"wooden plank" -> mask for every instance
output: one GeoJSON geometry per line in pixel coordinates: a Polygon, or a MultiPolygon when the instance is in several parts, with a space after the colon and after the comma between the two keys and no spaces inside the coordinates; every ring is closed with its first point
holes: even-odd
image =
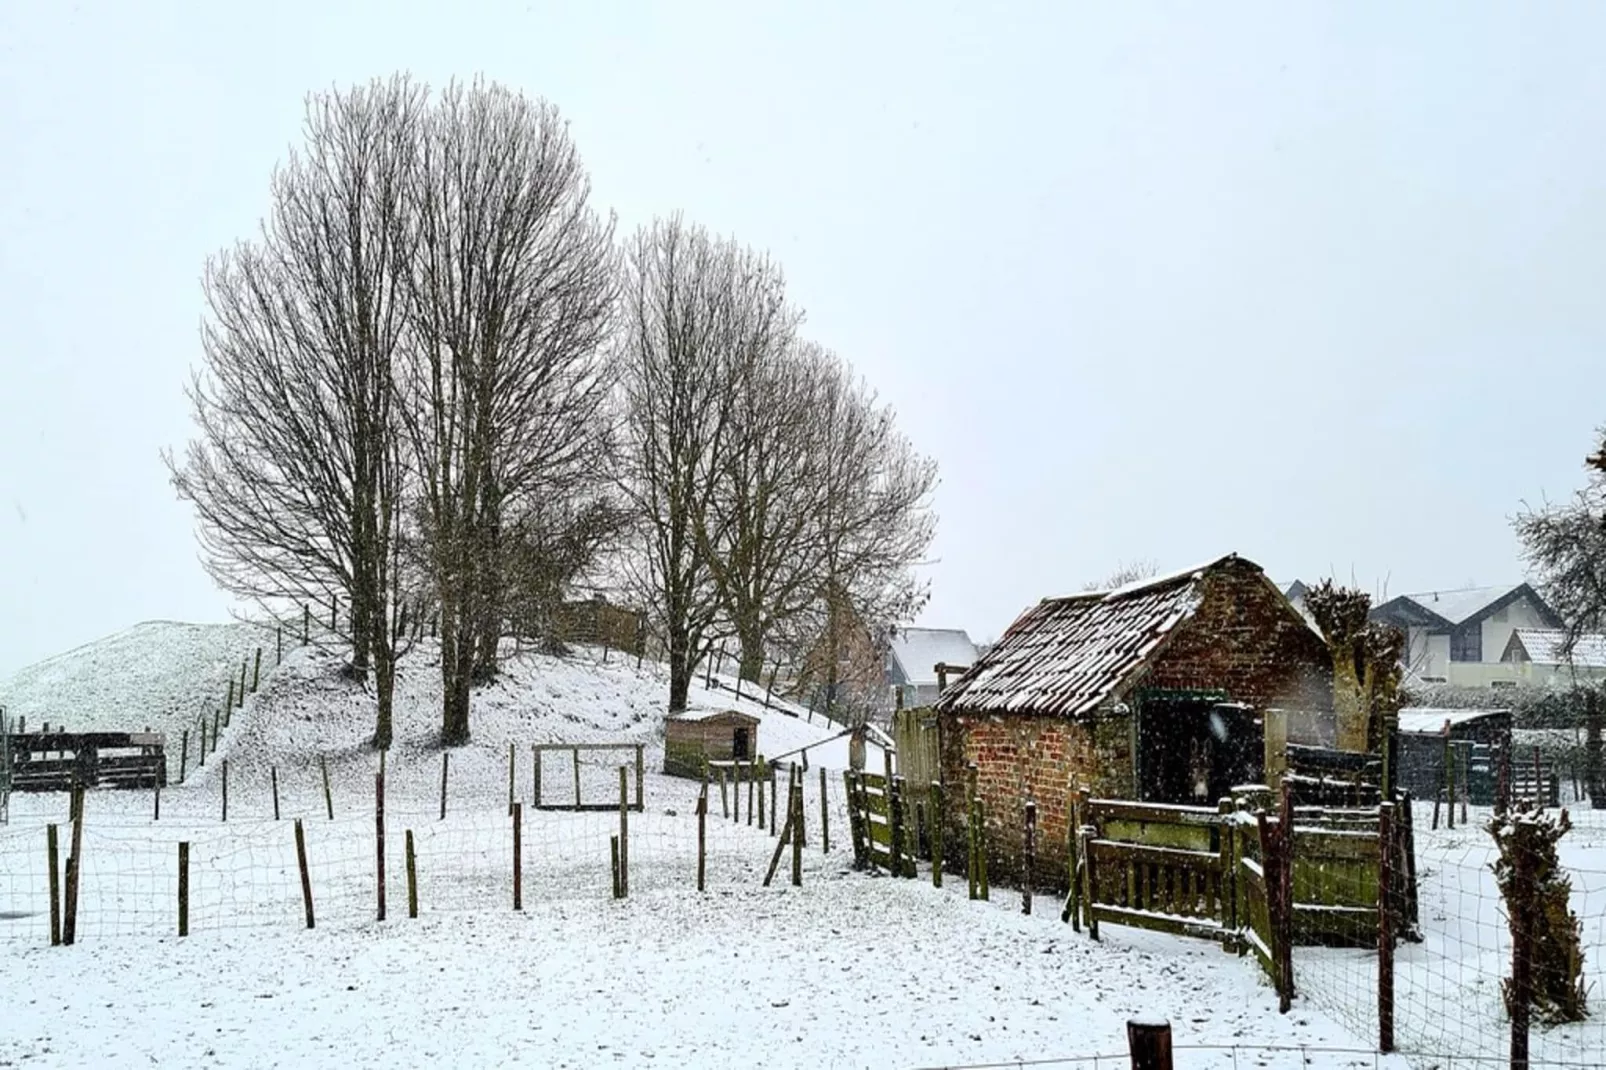
{"type": "Polygon", "coordinates": [[[1118,820],[1213,827],[1220,823],[1221,817],[1215,808],[1149,803],[1139,803],[1106,799],[1093,799],[1089,801],[1088,819],[1098,825],[1107,820],[1118,820]]]}
{"type": "Polygon", "coordinates": [[[1219,871],[1220,859],[1218,854],[1206,851],[1184,850],[1166,847],[1155,847],[1126,843],[1119,843],[1100,838],[1092,840],[1089,846],[1099,857],[1101,862],[1107,860],[1114,863],[1121,859],[1129,859],[1135,862],[1164,866],[1175,866],[1188,867],[1207,872],[1219,871]]]}
{"type": "Polygon", "coordinates": [[[1216,828],[1211,826],[1116,819],[1109,819],[1098,823],[1100,837],[1105,840],[1202,851],[1215,851],[1216,828]]]}
{"type": "Polygon", "coordinates": [[[1172,934],[1220,941],[1228,938],[1229,934],[1219,923],[1210,920],[1114,906],[1100,903],[1093,906],[1094,920],[1103,921],[1172,934]]]}

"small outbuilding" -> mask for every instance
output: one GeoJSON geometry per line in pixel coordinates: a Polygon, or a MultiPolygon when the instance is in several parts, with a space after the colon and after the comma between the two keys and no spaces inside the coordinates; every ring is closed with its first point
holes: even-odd
{"type": "Polygon", "coordinates": [[[702,778],[707,761],[744,761],[757,756],[759,718],[737,710],[685,710],[665,717],[664,770],[666,774],[692,778],[702,778]]]}
{"type": "Polygon", "coordinates": [[[1465,785],[1470,805],[1493,805],[1499,757],[1511,747],[1512,716],[1510,709],[1478,709],[1407,707],[1399,712],[1395,762],[1395,783],[1418,799],[1434,799],[1445,786],[1445,757],[1448,746],[1456,750],[1458,785],[1465,785]]]}

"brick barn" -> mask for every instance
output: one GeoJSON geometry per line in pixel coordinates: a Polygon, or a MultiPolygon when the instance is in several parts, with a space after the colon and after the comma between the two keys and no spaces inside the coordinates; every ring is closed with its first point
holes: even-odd
{"type": "MultiPolygon", "coordinates": [[[[977,766],[977,793],[986,806],[993,865],[1002,876],[1019,879],[1024,803],[1036,801],[1039,833],[1038,881],[1063,887],[1070,794],[1081,787],[1100,797],[1212,805],[1233,786],[1262,777],[1263,741],[1259,710],[1289,709],[1289,740],[1318,742],[1332,731],[1331,662],[1324,641],[1256,564],[1232,554],[1206,565],[1108,591],[1045,600],[1022,614],[993,648],[945,691],[937,704],[941,775],[954,800],[961,799],[970,764],[977,766]]],[[[950,864],[963,864],[962,806],[949,807],[950,864]]]]}

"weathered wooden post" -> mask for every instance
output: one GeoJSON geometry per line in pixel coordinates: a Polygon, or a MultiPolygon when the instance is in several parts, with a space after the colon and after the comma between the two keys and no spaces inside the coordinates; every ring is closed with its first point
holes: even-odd
{"type": "Polygon", "coordinates": [[[303,625],[301,641],[302,645],[308,645],[310,638],[310,605],[304,603],[303,610],[303,625]]]}
{"type": "Polygon", "coordinates": [[[406,876],[408,888],[408,897],[409,917],[414,919],[418,918],[418,905],[416,863],[413,831],[408,828],[405,832],[405,850],[406,876]]]}
{"type": "Polygon", "coordinates": [[[940,781],[934,780],[929,784],[929,794],[932,810],[932,875],[933,887],[942,888],[945,859],[944,843],[946,811],[942,785],[940,781]]]}
{"type": "Polygon", "coordinates": [[[719,786],[722,803],[722,818],[726,819],[730,819],[730,810],[728,793],[727,776],[725,768],[723,766],[719,768],[719,786]]]}
{"type": "Polygon", "coordinates": [[[82,863],[83,787],[79,786],[73,789],[74,804],[70,849],[66,865],[64,912],[62,934],[62,943],[69,946],[75,943],[78,896],[82,863]]]}
{"type": "Polygon", "coordinates": [[[829,853],[829,814],[828,783],[827,770],[822,767],[818,769],[820,785],[821,830],[822,853],[829,853]]]}
{"type": "Polygon", "coordinates": [[[792,849],[792,883],[794,887],[802,887],[802,866],[803,848],[805,844],[804,824],[805,806],[801,771],[797,770],[793,777],[793,782],[789,790],[789,796],[791,816],[787,819],[791,827],[792,849]]]}
{"type": "Polygon", "coordinates": [[[515,801],[511,806],[513,841],[513,909],[522,912],[522,805],[515,801]]]}
{"type": "Polygon", "coordinates": [[[228,690],[226,700],[222,713],[222,723],[225,728],[231,723],[232,714],[232,710],[235,704],[235,682],[231,676],[228,685],[228,690]]]}
{"type": "Polygon", "coordinates": [[[706,779],[698,798],[696,811],[698,827],[697,890],[702,893],[705,889],[706,855],[706,821],[708,805],[708,785],[706,779]]]}
{"type": "Polygon", "coordinates": [[[189,930],[189,861],[190,843],[182,840],[178,845],[178,937],[187,937],[189,930]]]}
{"type": "Polygon", "coordinates": [[[610,840],[612,887],[612,897],[617,899],[622,897],[620,878],[620,846],[618,834],[612,834],[610,840]]]}
{"type": "Polygon", "coordinates": [[[1171,1028],[1168,1021],[1161,1019],[1130,1019],[1127,1026],[1131,1064],[1132,1070],[1173,1070],[1171,1028]]]}
{"type": "Polygon", "coordinates": [[[510,742],[509,747],[508,776],[508,815],[512,816],[515,803],[516,751],[516,742],[510,742]]]}
{"type": "Polygon", "coordinates": [[[578,746],[571,748],[573,771],[575,806],[577,811],[582,804],[581,781],[581,766],[578,746]]]}
{"type": "Polygon", "coordinates": [[[276,766],[270,766],[270,781],[272,796],[274,819],[276,821],[280,820],[280,806],[276,766]]]}
{"type": "Polygon", "coordinates": [[[294,822],[294,834],[296,845],[298,865],[300,873],[307,929],[313,929],[315,924],[313,900],[303,826],[301,818],[296,818],[294,822]]]}
{"type": "Polygon", "coordinates": [[[256,694],[259,688],[260,674],[260,670],[262,658],[262,649],[259,645],[255,651],[255,658],[252,672],[251,693],[256,694]]]}
{"type": "Polygon", "coordinates": [[[376,863],[377,921],[386,920],[386,877],[385,854],[384,801],[384,771],[375,774],[376,863]]]}
{"type": "Polygon", "coordinates": [[[228,760],[225,756],[222,760],[221,779],[221,820],[226,823],[228,816],[228,760]]]}
{"type": "Polygon", "coordinates": [[[1266,782],[1273,790],[1279,789],[1287,769],[1287,712],[1280,709],[1267,709],[1263,715],[1264,733],[1264,744],[1263,765],[1266,782]]]}
{"type": "Polygon", "coordinates": [[[639,812],[644,812],[644,746],[638,743],[635,747],[635,794],[634,807],[639,812]]]}
{"type": "Polygon", "coordinates": [[[152,786],[153,788],[153,821],[159,821],[161,809],[161,779],[159,775],[153,778],[152,786]]]}
{"type": "Polygon", "coordinates": [[[284,630],[282,622],[276,626],[276,651],[275,666],[282,664],[283,646],[283,634],[284,630]]]}
{"type": "Polygon", "coordinates": [[[629,890],[629,843],[628,839],[629,817],[629,771],[627,766],[621,765],[619,769],[619,816],[620,820],[619,841],[619,881],[621,898],[627,898],[629,890]]]}
{"type": "Polygon", "coordinates": [[[1394,847],[1393,827],[1394,805],[1386,801],[1379,806],[1378,930],[1378,980],[1379,1052],[1392,1053],[1394,1046],[1394,916],[1396,905],[1392,867],[1394,847]]]}
{"type": "Polygon", "coordinates": [[[189,733],[187,728],[181,732],[181,762],[178,782],[181,786],[185,782],[187,760],[188,742],[189,733]]]}
{"type": "Polygon", "coordinates": [[[1231,798],[1225,797],[1218,801],[1217,845],[1220,871],[1218,899],[1222,926],[1231,936],[1223,942],[1224,950],[1230,953],[1237,953],[1240,922],[1237,916],[1236,873],[1237,863],[1234,853],[1234,804],[1231,798]]]}
{"type": "Polygon", "coordinates": [[[319,758],[328,819],[332,821],[334,817],[332,801],[332,792],[326,756],[320,752],[319,758]]]}
{"type": "Polygon", "coordinates": [[[888,791],[890,828],[890,876],[897,877],[904,877],[904,817],[903,782],[901,777],[893,778],[889,777],[886,782],[888,791]]]}
{"type": "Polygon", "coordinates": [[[50,925],[50,946],[59,946],[61,942],[61,886],[58,838],[58,826],[53,823],[47,825],[47,852],[50,925]]]}
{"type": "Polygon", "coordinates": [[[1032,914],[1033,881],[1035,864],[1036,816],[1036,802],[1029,801],[1025,804],[1024,825],[1024,852],[1022,884],[1023,904],[1023,914],[1028,915],[1032,914]]]}
{"type": "Polygon", "coordinates": [[[447,813],[447,796],[450,752],[443,750],[442,755],[442,761],[439,820],[444,820],[447,813]]]}

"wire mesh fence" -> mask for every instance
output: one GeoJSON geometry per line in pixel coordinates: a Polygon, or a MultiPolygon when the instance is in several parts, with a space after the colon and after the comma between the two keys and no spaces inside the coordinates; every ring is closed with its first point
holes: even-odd
{"type": "MultiPolygon", "coordinates": [[[[1383,1037],[1385,1015],[1391,1015],[1393,1049],[1423,1064],[1512,1065],[1513,1003],[1507,998],[1518,965],[1511,912],[1497,874],[1502,852],[1488,829],[1493,810],[1473,806],[1455,827],[1432,828],[1432,803],[1418,803],[1415,812],[1417,910],[1400,928],[1391,971],[1380,969],[1376,926],[1349,939],[1320,940],[1311,916],[1297,911],[1294,968],[1299,993],[1361,1036],[1383,1037]],[[1392,998],[1379,999],[1382,977],[1392,980],[1392,998]]],[[[1585,810],[1568,815],[1575,826],[1557,841],[1557,874],[1571,885],[1559,915],[1554,907],[1524,910],[1516,926],[1564,928],[1568,912],[1575,918],[1581,961],[1580,981],[1588,1016],[1561,1022],[1534,997],[1525,1034],[1529,1066],[1599,1066],[1606,1051],[1606,1013],[1600,1006],[1606,987],[1606,813],[1585,810]]],[[[1545,978],[1537,959],[1554,954],[1544,930],[1531,932],[1523,940],[1531,990],[1545,978]]],[[[1353,897],[1367,895],[1367,888],[1341,885],[1355,878],[1336,866],[1326,868],[1318,880],[1353,897]]],[[[1535,889],[1542,882],[1541,863],[1530,857],[1528,873],[1513,875],[1535,889]]]]}

